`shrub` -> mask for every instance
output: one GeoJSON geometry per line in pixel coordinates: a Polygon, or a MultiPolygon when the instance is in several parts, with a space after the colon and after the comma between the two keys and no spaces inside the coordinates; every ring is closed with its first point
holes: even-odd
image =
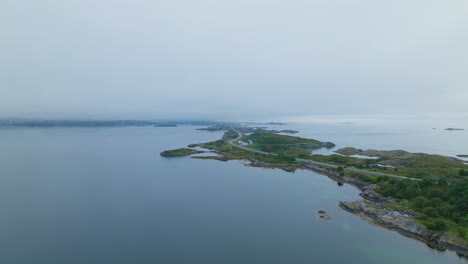
{"type": "Polygon", "coordinates": [[[414,198],[412,202],[415,207],[420,209],[424,207],[425,203],[427,200],[426,198],[422,196],[417,196],[419,197],[414,198]]]}
{"type": "Polygon", "coordinates": [[[444,199],[446,197],[445,193],[441,190],[436,188],[432,188],[427,191],[427,196],[430,198],[439,198],[444,199]]]}
{"type": "Polygon", "coordinates": [[[421,190],[418,183],[415,181],[407,180],[403,180],[399,182],[398,187],[400,189],[397,193],[396,196],[399,198],[407,199],[411,199],[420,195],[422,191],[421,190]]]}
{"type": "Polygon", "coordinates": [[[446,225],[445,221],[441,220],[437,220],[435,223],[437,231],[438,230],[444,230],[446,229],[446,225]]]}
{"type": "Polygon", "coordinates": [[[439,216],[439,212],[438,212],[437,208],[433,207],[427,207],[423,209],[423,213],[428,216],[431,217],[437,217],[439,216]]]}
{"type": "Polygon", "coordinates": [[[445,230],[446,228],[446,223],[442,220],[437,220],[431,225],[427,227],[434,230],[445,230]]]}
{"type": "Polygon", "coordinates": [[[468,179],[463,179],[465,180],[459,180],[454,182],[450,187],[449,191],[449,195],[451,199],[451,202],[455,204],[456,206],[457,211],[459,211],[462,215],[464,214],[468,214],[468,179]]]}
{"type": "Polygon", "coordinates": [[[438,184],[441,186],[448,186],[448,183],[446,179],[442,178],[438,180],[438,184]]]}
{"type": "Polygon", "coordinates": [[[457,232],[459,233],[462,238],[464,238],[466,234],[467,233],[465,228],[459,227],[458,229],[457,227],[457,232]]]}
{"type": "Polygon", "coordinates": [[[387,176],[381,176],[377,178],[377,182],[385,182],[389,180],[389,177],[387,176]]]}
{"type": "Polygon", "coordinates": [[[459,222],[461,220],[461,216],[460,213],[456,212],[454,213],[452,213],[450,217],[451,220],[455,222],[459,222]]]}
{"type": "Polygon", "coordinates": [[[424,177],[422,181],[422,186],[428,186],[433,185],[435,184],[435,180],[430,177],[424,177]]]}
{"type": "Polygon", "coordinates": [[[429,217],[423,214],[417,214],[416,218],[422,220],[427,220],[428,218],[429,217]]]}
{"type": "Polygon", "coordinates": [[[443,200],[437,197],[435,198],[430,199],[430,201],[431,205],[437,208],[439,208],[439,207],[443,202],[443,200]]]}
{"type": "MultiPolygon", "coordinates": [[[[439,204],[437,208],[438,208],[440,214],[445,217],[449,217],[452,216],[453,210],[454,207],[448,203],[442,203],[440,204],[439,204]]],[[[433,199],[437,199],[439,198],[435,198],[433,199]]]]}

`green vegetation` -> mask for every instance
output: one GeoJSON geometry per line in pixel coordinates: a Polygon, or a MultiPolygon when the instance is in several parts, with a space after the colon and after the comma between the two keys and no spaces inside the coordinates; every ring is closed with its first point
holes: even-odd
{"type": "Polygon", "coordinates": [[[392,179],[387,182],[381,185],[380,191],[382,195],[395,197],[401,199],[411,199],[421,194],[421,189],[417,181],[407,180],[408,179],[402,180],[392,179]]]}
{"type": "Polygon", "coordinates": [[[468,176],[468,170],[462,169],[460,169],[459,172],[459,176],[468,176]]]}
{"type": "Polygon", "coordinates": [[[389,177],[385,176],[376,176],[363,173],[354,172],[345,170],[344,173],[340,173],[343,175],[359,179],[367,183],[374,184],[387,180],[388,180],[389,177]]]}
{"type": "Polygon", "coordinates": [[[238,136],[237,132],[236,134],[231,134],[226,136],[227,139],[236,139],[238,136]]]}
{"type": "Polygon", "coordinates": [[[468,240],[467,234],[468,230],[468,178],[456,180],[442,185],[429,178],[426,178],[422,181],[417,181],[392,179],[378,183],[379,187],[378,191],[385,196],[399,198],[404,208],[412,208],[417,214],[416,220],[425,225],[430,229],[435,230],[444,230],[458,233],[463,237],[468,240]]]}
{"type": "MultiPolygon", "coordinates": [[[[243,138],[242,140],[246,141],[250,141],[254,143],[246,147],[254,149],[274,153],[277,155],[265,155],[244,150],[234,147],[228,143],[229,140],[237,138],[238,134],[225,134],[225,138],[220,140],[199,144],[202,147],[210,149],[215,149],[223,154],[228,159],[254,158],[262,162],[273,164],[280,164],[285,165],[300,164],[295,158],[308,157],[310,152],[306,149],[313,148],[318,148],[326,144],[333,144],[331,143],[326,143],[311,139],[307,139],[298,137],[268,133],[261,133],[257,132],[243,138]]],[[[190,148],[197,145],[189,145],[190,148]]]]}
{"type": "MultiPolygon", "coordinates": [[[[218,148],[223,147],[221,146],[227,145],[227,142],[224,140],[220,139],[220,140],[210,142],[202,144],[205,147],[209,149],[218,148]]],[[[191,146],[190,144],[189,147],[191,146]]]]}
{"type": "Polygon", "coordinates": [[[250,135],[245,137],[244,136],[244,140],[250,140],[253,144],[248,146],[250,148],[267,152],[282,154],[289,156],[297,157],[307,155],[310,153],[307,149],[320,148],[324,143],[313,139],[308,139],[299,137],[283,135],[267,133],[254,133],[250,135]]]}
{"type": "Polygon", "coordinates": [[[253,145],[259,146],[264,145],[319,145],[322,143],[317,140],[304,138],[293,136],[275,134],[267,133],[255,133],[243,138],[247,140],[250,140],[255,143],[253,145]]]}
{"type": "Polygon", "coordinates": [[[190,155],[194,153],[194,150],[187,148],[177,148],[179,149],[167,150],[161,153],[161,156],[169,157],[173,157],[186,156],[190,155]]]}
{"type": "Polygon", "coordinates": [[[354,164],[351,162],[355,160],[356,159],[349,157],[336,154],[328,155],[328,156],[316,154],[315,155],[311,155],[310,154],[309,159],[320,162],[327,163],[342,165],[346,165],[348,166],[354,164]]]}
{"type": "Polygon", "coordinates": [[[281,153],[277,155],[265,155],[244,150],[234,147],[228,143],[229,138],[224,139],[206,143],[200,144],[200,146],[210,149],[215,149],[223,154],[226,158],[231,159],[253,158],[262,162],[273,164],[281,164],[286,165],[299,164],[295,161],[295,157],[281,153]]]}
{"type": "Polygon", "coordinates": [[[432,155],[421,153],[412,153],[401,151],[382,151],[380,155],[385,155],[385,153],[405,153],[404,157],[400,156],[382,156],[377,159],[367,159],[357,158],[335,154],[327,156],[321,155],[310,155],[307,158],[315,161],[339,165],[383,173],[422,179],[428,177],[441,177],[445,178],[454,177],[461,177],[468,176],[468,166],[462,162],[455,161],[443,156],[437,155],[432,155]],[[382,165],[390,166],[394,167],[386,167],[382,165]]]}

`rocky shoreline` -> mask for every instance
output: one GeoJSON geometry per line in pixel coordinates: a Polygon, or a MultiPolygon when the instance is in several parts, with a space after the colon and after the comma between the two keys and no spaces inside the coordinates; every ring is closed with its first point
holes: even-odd
{"type": "Polygon", "coordinates": [[[352,202],[339,202],[339,207],[349,212],[360,216],[365,220],[371,223],[399,233],[425,243],[432,248],[440,250],[444,250],[448,249],[456,252],[462,256],[468,257],[468,243],[455,234],[434,231],[427,229],[424,225],[420,224],[413,220],[411,215],[387,208],[381,203],[363,199],[352,202]]]}
{"type": "Polygon", "coordinates": [[[450,250],[454,251],[461,256],[468,257],[468,242],[464,240],[455,233],[433,231],[418,223],[412,218],[416,215],[411,210],[405,211],[400,211],[386,207],[385,204],[398,202],[397,200],[384,197],[376,191],[377,185],[367,183],[356,178],[341,175],[333,170],[310,164],[290,165],[281,165],[265,163],[250,157],[231,159],[225,156],[223,153],[214,150],[211,152],[219,154],[216,156],[203,156],[191,157],[198,159],[213,159],[222,161],[235,160],[244,160],[249,162],[246,166],[277,169],[282,169],[286,171],[294,171],[297,169],[304,169],[316,172],[326,176],[340,184],[346,183],[354,186],[361,191],[360,196],[365,198],[357,201],[339,202],[339,207],[348,212],[358,215],[367,221],[371,223],[399,233],[425,243],[432,248],[440,250],[450,250]]]}

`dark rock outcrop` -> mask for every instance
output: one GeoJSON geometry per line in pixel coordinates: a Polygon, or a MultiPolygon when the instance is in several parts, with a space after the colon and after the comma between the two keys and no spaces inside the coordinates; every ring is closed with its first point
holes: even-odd
{"type": "Polygon", "coordinates": [[[329,220],[333,219],[323,210],[320,210],[318,211],[317,211],[319,218],[323,220],[329,220]]]}

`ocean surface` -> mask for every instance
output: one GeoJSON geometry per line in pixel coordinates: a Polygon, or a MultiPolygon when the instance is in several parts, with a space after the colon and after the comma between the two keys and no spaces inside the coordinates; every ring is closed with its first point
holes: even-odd
{"type": "MultiPolygon", "coordinates": [[[[163,150],[181,147],[191,143],[215,140],[222,136],[222,132],[198,131],[192,126],[162,128],[150,127],[104,128],[0,128],[0,264],[42,264],[165,263],[236,264],[280,263],[289,264],[315,263],[404,264],[468,263],[451,251],[442,252],[429,248],[424,244],[396,233],[370,224],[338,207],[338,201],[357,200],[359,191],[350,185],[339,186],[327,177],[308,171],[285,172],[281,170],[246,167],[239,161],[222,162],[187,158],[163,158],[158,155],[163,150]],[[317,210],[324,210],[333,218],[329,222],[317,218],[317,210]]],[[[394,126],[347,124],[295,124],[276,128],[301,130],[298,135],[334,142],[340,147],[353,146],[360,148],[399,149],[448,155],[468,154],[468,131],[447,131],[420,126],[394,126]]]]}

